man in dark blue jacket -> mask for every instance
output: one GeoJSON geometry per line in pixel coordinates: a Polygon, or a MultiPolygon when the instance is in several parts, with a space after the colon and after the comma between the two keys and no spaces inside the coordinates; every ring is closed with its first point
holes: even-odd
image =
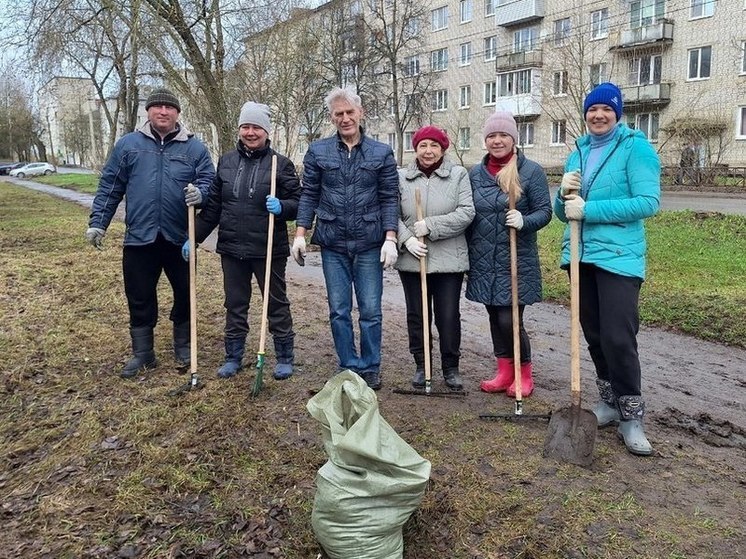
{"type": "Polygon", "coordinates": [[[325,99],[331,119],[337,130],[335,135],[312,143],[304,158],[302,182],[303,187],[297,215],[297,229],[292,251],[295,260],[303,266],[306,246],[305,233],[316,222],[311,242],[320,246],[329,307],[332,333],[340,368],[356,371],[374,391],[381,388],[380,374],[382,323],[381,301],[383,285],[383,268],[394,266],[398,253],[396,235],[398,228],[398,176],[396,164],[391,147],[366,137],[360,124],[363,114],[360,97],[349,89],[334,88],[325,99]],[[359,311],[360,343],[359,354],[355,343],[351,313],[353,284],[359,311]]]}
{"type": "Polygon", "coordinates": [[[206,197],[215,172],[207,148],[185,128],[178,123],[180,104],[178,98],[168,89],[155,89],[145,102],[149,120],[138,130],[127,134],[118,141],[102,172],[85,236],[94,247],[101,249],[105,233],[121,200],[125,196],[125,216],[126,228],[123,252],[123,271],[125,292],[128,303],[133,354],[119,375],[127,379],[157,364],[153,346],[153,331],[158,319],[157,286],[161,273],[165,273],[172,287],[174,300],[170,315],[173,325],[174,355],[179,366],[188,367],[190,359],[190,332],[189,277],[188,264],[181,258],[181,248],[187,237],[187,205],[199,205],[206,197]]]}

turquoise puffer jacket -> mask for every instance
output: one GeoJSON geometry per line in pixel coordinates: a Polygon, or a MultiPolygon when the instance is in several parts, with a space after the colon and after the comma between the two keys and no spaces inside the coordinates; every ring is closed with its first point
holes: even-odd
{"type": "MultiPolygon", "coordinates": [[[[583,175],[583,190],[581,194],[586,201],[584,220],[580,222],[580,261],[620,275],[644,279],[646,270],[646,240],[643,220],[656,214],[660,204],[660,162],[657,154],[642,132],[631,129],[623,124],[618,124],[615,136],[590,176],[586,176],[584,166],[590,151],[590,138],[587,134],[576,141],[576,150],[569,155],[565,167],[565,172],[579,169],[583,175]]],[[[562,245],[561,268],[570,267],[569,225],[565,230],[562,245]]],[[[561,221],[567,222],[563,202],[558,192],[554,202],[554,212],[561,221]]]]}

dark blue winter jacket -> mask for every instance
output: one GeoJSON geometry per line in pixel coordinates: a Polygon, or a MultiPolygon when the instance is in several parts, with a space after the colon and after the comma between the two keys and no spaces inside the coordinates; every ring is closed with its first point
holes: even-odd
{"type": "Polygon", "coordinates": [[[89,221],[89,227],[107,229],[121,200],[125,197],[125,218],[126,228],[124,245],[138,246],[153,243],[160,232],[167,241],[181,246],[187,240],[187,209],[184,197],[184,189],[190,182],[200,189],[205,201],[215,173],[214,166],[205,145],[182,126],[175,134],[167,136],[164,142],[153,133],[147,121],[141,128],[122,137],[116,144],[102,172],[89,221]]]}
{"type": "Polygon", "coordinates": [[[347,254],[358,254],[381,246],[385,240],[385,231],[398,231],[399,183],[396,163],[391,148],[387,145],[362,135],[359,143],[350,150],[336,133],[334,136],[316,141],[311,144],[304,158],[302,180],[302,189],[297,218],[297,226],[311,229],[315,215],[316,223],[311,242],[327,249],[347,254]]]}

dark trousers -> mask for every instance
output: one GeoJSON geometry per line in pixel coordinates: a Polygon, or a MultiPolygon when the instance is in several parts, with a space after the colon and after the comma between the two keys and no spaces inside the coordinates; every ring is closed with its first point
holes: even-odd
{"type": "Polygon", "coordinates": [[[617,396],[641,394],[641,373],[636,338],[639,328],[639,295],[642,281],[638,278],[623,276],[609,272],[595,266],[581,263],[579,268],[580,292],[580,320],[589,351],[599,378],[610,382],[614,392],[617,396]]]}
{"type": "Polygon", "coordinates": [[[189,276],[188,263],[183,260],[180,246],[169,242],[159,234],[154,243],[140,246],[123,246],[123,273],[125,292],[129,308],[131,328],[146,327],[154,328],[158,319],[157,285],[162,272],[164,272],[172,288],[174,301],[169,317],[176,325],[188,322],[190,317],[189,292],[189,276]]]}
{"type": "MultiPolygon", "coordinates": [[[[252,276],[256,278],[260,291],[264,294],[265,268],[265,258],[240,259],[221,254],[225,298],[224,305],[226,312],[225,338],[245,338],[249,331],[248,314],[251,300],[252,276]]],[[[293,326],[285,279],[287,258],[274,258],[271,262],[271,269],[268,311],[269,330],[273,336],[280,338],[293,334],[293,326]]]]}
{"type": "MultiPolygon", "coordinates": [[[[508,306],[501,306],[485,305],[489,317],[490,329],[495,357],[501,358],[509,358],[514,358],[513,335],[512,307],[508,306]]],[[[524,327],[523,316],[525,305],[519,305],[519,320],[520,358],[521,363],[526,363],[531,362],[531,349],[529,337],[524,327]]]]}
{"type": "MultiPolygon", "coordinates": [[[[459,366],[461,334],[460,299],[464,273],[431,273],[426,276],[428,296],[428,310],[431,332],[433,318],[438,331],[441,357],[441,365],[443,369],[455,368],[459,366]]],[[[407,322],[409,342],[409,349],[419,366],[424,366],[424,348],[421,277],[419,273],[399,272],[404,291],[407,313],[407,322]]],[[[432,349],[432,338],[428,345],[432,349]]]]}

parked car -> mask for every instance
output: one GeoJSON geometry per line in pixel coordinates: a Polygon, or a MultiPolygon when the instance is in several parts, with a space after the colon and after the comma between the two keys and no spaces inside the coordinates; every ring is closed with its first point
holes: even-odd
{"type": "Polygon", "coordinates": [[[0,164],[0,175],[8,175],[11,170],[22,167],[27,164],[23,162],[17,162],[15,163],[0,164]]]}
{"type": "Polygon", "coordinates": [[[56,168],[54,165],[44,162],[39,162],[35,163],[29,163],[21,167],[11,170],[8,175],[19,178],[23,178],[28,176],[45,175],[49,175],[56,172],[56,168]]]}

